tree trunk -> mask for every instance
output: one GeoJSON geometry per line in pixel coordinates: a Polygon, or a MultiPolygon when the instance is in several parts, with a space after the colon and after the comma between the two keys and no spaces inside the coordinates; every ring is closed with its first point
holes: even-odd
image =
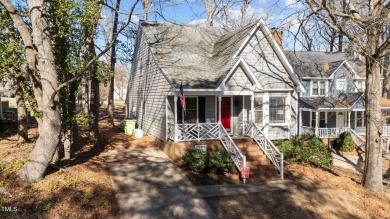
{"type": "Polygon", "coordinates": [[[366,119],[367,123],[366,136],[365,165],[362,183],[365,188],[372,190],[376,192],[383,193],[382,159],[382,154],[380,145],[382,133],[382,118],[380,105],[381,93],[381,86],[377,86],[381,83],[381,74],[380,64],[381,60],[375,55],[376,49],[380,43],[380,29],[374,25],[367,30],[367,44],[366,48],[370,55],[366,57],[366,89],[365,93],[366,97],[366,119]]]}
{"type": "MultiPolygon", "coordinates": [[[[112,126],[114,126],[114,112],[113,114],[114,108],[114,92],[115,86],[114,82],[115,78],[115,73],[116,53],[116,41],[111,48],[110,67],[111,70],[114,74],[110,80],[108,98],[108,104],[107,108],[108,112],[108,124],[112,126]]],[[[118,22],[118,13],[120,6],[120,0],[116,0],[114,16],[114,20],[112,33],[112,37],[113,37],[117,34],[118,22]]]]}
{"type": "Polygon", "coordinates": [[[15,97],[17,106],[18,124],[18,144],[23,144],[27,141],[28,137],[27,128],[27,112],[26,107],[24,102],[23,93],[21,85],[22,81],[21,77],[17,77],[15,87],[16,85],[16,88],[15,97]]]}
{"type": "MultiPolygon", "coordinates": [[[[89,134],[90,139],[94,140],[98,140],[99,138],[99,106],[100,98],[99,81],[97,78],[97,73],[98,69],[96,64],[95,64],[91,66],[91,70],[92,76],[91,75],[90,96],[90,104],[89,113],[93,114],[93,118],[90,122],[90,136],[89,134]]],[[[87,52],[86,53],[86,58],[87,60],[92,58],[96,56],[94,40],[93,39],[93,34],[89,35],[88,33],[86,44],[85,47],[87,52]]],[[[90,32],[94,34],[94,31],[90,32]]]]}
{"type": "MultiPolygon", "coordinates": [[[[99,104],[100,98],[99,85],[99,81],[95,78],[97,77],[93,77],[91,81],[91,95],[90,112],[93,116],[93,120],[91,120],[90,127],[90,139],[94,140],[98,140],[99,138],[99,104]]],[[[96,71],[98,69],[95,69],[95,73],[96,71]]]]}
{"type": "Polygon", "coordinates": [[[36,48],[38,67],[42,83],[42,95],[43,93],[42,103],[43,117],[39,137],[28,161],[26,162],[18,173],[18,176],[22,179],[28,181],[36,181],[42,178],[57,148],[59,142],[61,129],[61,118],[58,105],[58,96],[56,97],[55,106],[51,106],[50,99],[58,85],[57,77],[52,46],[49,33],[49,27],[45,17],[44,4],[43,0],[29,0],[28,2],[33,34],[34,32],[34,44],[36,48]]]}

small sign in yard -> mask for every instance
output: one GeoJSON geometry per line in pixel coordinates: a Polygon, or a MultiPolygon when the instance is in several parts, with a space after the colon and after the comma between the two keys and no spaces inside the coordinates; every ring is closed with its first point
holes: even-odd
{"type": "Polygon", "coordinates": [[[207,151],[207,146],[205,145],[195,145],[195,149],[198,150],[203,151],[207,151]]]}
{"type": "Polygon", "coordinates": [[[249,176],[250,168],[248,167],[242,167],[241,173],[241,177],[242,179],[246,179],[250,177],[249,176]]]}

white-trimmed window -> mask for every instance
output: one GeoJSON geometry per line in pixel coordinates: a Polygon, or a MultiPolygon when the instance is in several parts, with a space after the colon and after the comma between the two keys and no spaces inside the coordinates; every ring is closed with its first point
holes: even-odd
{"type": "MultiPolygon", "coordinates": [[[[319,115],[319,122],[318,127],[322,127],[321,128],[328,126],[326,125],[327,123],[327,119],[326,112],[320,112],[318,113],[319,115]]],[[[317,113],[313,112],[311,114],[311,127],[315,127],[316,121],[316,114],[317,113]]]]}
{"type": "Polygon", "coordinates": [[[313,81],[312,84],[312,95],[315,96],[324,96],[326,93],[326,81],[313,81]]]}
{"type": "Polygon", "coordinates": [[[347,86],[346,79],[337,79],[336,84],[336,89],[339,90],[346,90],[346,84],[347,86]]]}
{"type": "Polygon", "coordinates": [[[256,97],[255,95],[254,101],[254,105],[255,119],[255,123],[257,124],[261,124],[262,126],[263,122],[263,98],[261,97],[256,97]]]}
{"type": "Polygon", "coordinates": [[[270,97],[269,100],[269,117],[270,123],[285,123],[285,98],[283,97],[270,97]]]}
{"type": "Polygon", "coordinates": [[[363,111],[356,111],[355,114],[355,127],[365,127],[365,112],[363,111]]]}
{"type": "Polygon", "coordinates": [[[365,90],[365,81],[359,80],[360,81],[355,81],[355,84],[358,92],[364,92],[365,90]]]}

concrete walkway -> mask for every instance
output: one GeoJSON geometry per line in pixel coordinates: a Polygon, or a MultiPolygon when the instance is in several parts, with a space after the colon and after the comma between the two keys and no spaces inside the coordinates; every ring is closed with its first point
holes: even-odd
{"type": "Polygon", "coordinates": [[[356,173],[360,173],[360,175],[363,171],[364,165],[364,155],[359,155],[361,156],[355,155],[346,155],[342,156],[334,153],[332,153],[333,161],[333,166],[339,167],[351,170],[355,172],[356,173]]]}
{"type": "Polygon", "coordinates": [[[160,150],[152,148],[144,149],[132,149],[117,151],[114,152],[111,162],[110,171],[120,210],[121,218],[217,218],[215,214],[209,206],[197,192],[188,179],[183,175],[178,167],[172,163],[166,155],[160,150]]]}
{"type": "Polygon", "coordinates": [[[154,148],[148,148],[144,149],[132,149],[112,151],[112,154],[109,160],[111,177],[120,209],[121,218],[217,218],[215,214],[203,198],[204,197],[231,195],[276,190],[283,190],[295,188],[288,180],[262,183],[263,184],[234,185],[194,186],[192,184],[175,164],[169,159],[165,153],[158,149],[154,148]]]}

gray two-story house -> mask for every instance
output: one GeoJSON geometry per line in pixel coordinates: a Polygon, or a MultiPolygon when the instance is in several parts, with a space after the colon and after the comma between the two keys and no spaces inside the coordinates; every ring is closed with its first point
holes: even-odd
{"type": "MultiPolygon", "coordinates": [[[[343,131],[348,131],[361,136],[365,135],[365,101],[364,96],[366,75],[365,74],[365,63],[357,57],[352,56],[344,52],[328,53],[330,52],[311,52],[285,51],[286,56],[295,70],[299,75],[302,83],[305,88],[305,92],[300,93],[299,102],[299,134],[312,133],[321,138],[337,138],[343,131]]],[[[384,113],[390,109],[390,100],[382,98],[381,103],[381,107],[384,113]]],[[[390,129],[388,125],[384,125],[384,136],[390,136],[390,129]]]]}
{"type": "Polygon", "coordinates": [[[128,118],[136,119],[140,129],[158,138],[166,140],[170,139],[175,142],[186,141],[213,140],[220,140],[225,148],[230,152],[238,169],[245,167],[245,157],[235,143],[232,137],[252,137],[281,172],[283,172],[283,157],[270,140],[279,139],[287,139],[297,134],[298,122],[298,92],[305,91],[303,87],[289,62],[281,49],[281,37],[279,32],[268,29],[263,20],[230,32],[220,28],[214,28],[166,23],[141,22],[138,30],[133,58],[131,74],[126,101],[126,113],[128,118]],[[185,97],[185,110],[179,96],[181,84],[185,97]]]}

